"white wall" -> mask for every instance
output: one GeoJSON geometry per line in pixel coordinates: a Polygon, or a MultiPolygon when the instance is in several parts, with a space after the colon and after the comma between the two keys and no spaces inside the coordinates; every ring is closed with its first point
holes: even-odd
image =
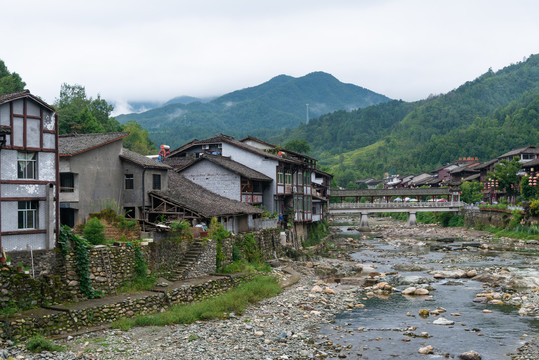
{"type": "Polygon", "coordinates": [[[223,156],[229,156],[235,161],[255,170],[273,179],[271,186],[267,188],[263,195],[264,197],[264,207],[270,212],[276,211],[273,198],[276,193],[276,169],[278,165],[278,161],[273,159],[266,158],[262,156],[237,147],[227,143],[222,143],[222,152],[223,156]]]}
{"type": "Polygon", "coordinates": [[[241,176],[207,160],[202,160],[182,171],[180,174],[195,183],[213,192],[230,199],[241,201],[241,176]]]}

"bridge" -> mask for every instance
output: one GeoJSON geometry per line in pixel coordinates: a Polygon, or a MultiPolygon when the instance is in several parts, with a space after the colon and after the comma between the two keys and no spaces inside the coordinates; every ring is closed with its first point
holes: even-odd
{"type": "Polygon", "coordinates": [[[361,214],[360,227],[368,227],[368,213],[395,212],[404,212],[408,213],[408,218],[407,225],[412,226],[417,224],[416,215],[417,212],[457,212],[465,205],[460,200],[460,194],[458,190],[449,188],[434,188],[406,189],[384,189],[332,190],[330,197],[340,199],[341,203],[330,203],[329,208],[329,213],[337,216],[342,215],[361,214]],[[365,197],[369,198],[371,202],[360,202],[360,199],[365,197]],[[351,198],[355,198],[356,202],[344,201],[351,198]]]}

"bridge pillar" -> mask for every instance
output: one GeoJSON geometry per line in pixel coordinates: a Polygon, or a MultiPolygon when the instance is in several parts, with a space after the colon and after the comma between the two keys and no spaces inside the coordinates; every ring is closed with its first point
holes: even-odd
{"type": "Polygon", "coordinates": [[[414,211],[410,211],[408,215],[407,227],[408,226],[413,226],[417,225],[416,214],[416,212],[414,211]]]}
{"type": "Polygon", "coordinates": [[[361,216],[360,225],[361,228],[367,228],[369,227],[368,222],[368,212],[361,212],[361,216]]]}

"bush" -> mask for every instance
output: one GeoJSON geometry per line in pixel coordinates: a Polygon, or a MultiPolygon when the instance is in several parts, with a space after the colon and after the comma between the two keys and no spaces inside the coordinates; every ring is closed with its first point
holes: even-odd
{"type": "Polygon", "coordinates": [[[27,341],[26,345],[26,349],[31,352],[36,353],[44,351],[50,351],[48,352],[57,351],[63,351],[63,347],[55,344],[41,335],[35,335],[27,341]]]}
{"type": "Polygon", "coordinates": [[[105,234],[104,232],[105,226],[99,219],[95,218],[90,218],[84,227],[83,232],[84,237],[92,244],[95,245],[103,244],[105,241],[105,234]]]}

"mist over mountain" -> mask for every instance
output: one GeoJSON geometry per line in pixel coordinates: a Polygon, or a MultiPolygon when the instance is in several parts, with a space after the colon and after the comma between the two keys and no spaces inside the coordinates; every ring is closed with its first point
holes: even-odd
{"type": "Polygon", "coordinates": [[[336,110],[352,110],[388,101],[387,97],[353,84],[344,84],[331,75],[323,72],[314,72],[302,77],[296,78],[285,75],[279,75],[260,85],[232,92],[209,101],[184,96],[172,100],[157,108],[137,114],[129,114],[117,116],[117,120],[123,123],[133,119],[147,129],[152,140],[157,144],[164,143],[177,147],[195,138],[209,137],[219,133],[224,133],[238,137],[249,135],[267,137],[281,133],[285,129],[291,129],[306,121],[336,110]]]}

